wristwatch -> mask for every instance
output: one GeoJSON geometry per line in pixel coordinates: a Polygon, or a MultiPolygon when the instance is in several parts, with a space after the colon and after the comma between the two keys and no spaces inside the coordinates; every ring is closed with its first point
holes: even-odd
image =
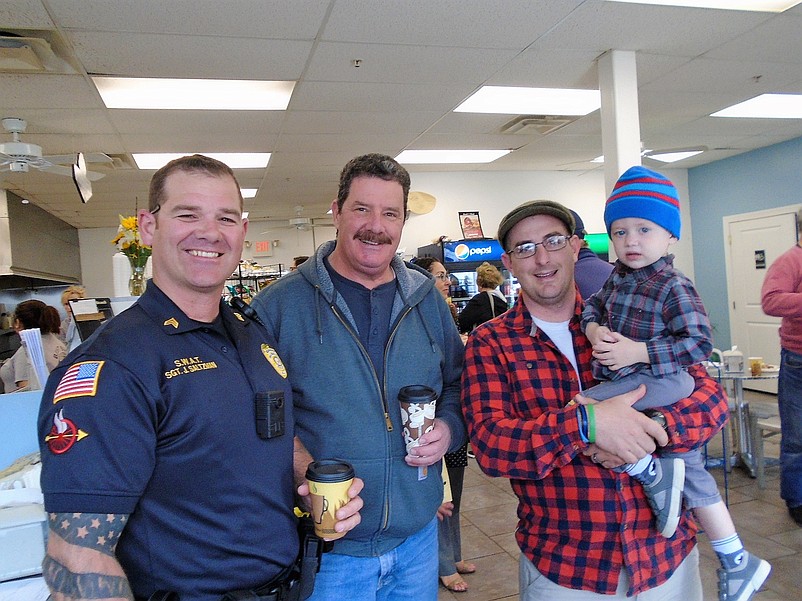
{"type": "Polygon", "coordinates": [[[667,420],[664,414],[660,411],[656,409],[648,409],[642,413],[660,425],[667,434],[669,434],[668,429],[668,425],[667,420]]]}

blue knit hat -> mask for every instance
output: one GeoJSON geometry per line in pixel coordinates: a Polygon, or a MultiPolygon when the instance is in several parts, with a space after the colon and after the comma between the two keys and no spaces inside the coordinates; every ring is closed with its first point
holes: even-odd
{"type": "Polygon", "coordinates": [[[604,219],[608,235],[611,231],[611,226],[614,221],[625,218],[640,218],[649,220],[661,226],[678,239],[680,238],[681,222],[678,192],[670,180],[658,173],[641,166],[634,166],[622,174],[616,183],[611,194],[606,203],[604,219]]]}

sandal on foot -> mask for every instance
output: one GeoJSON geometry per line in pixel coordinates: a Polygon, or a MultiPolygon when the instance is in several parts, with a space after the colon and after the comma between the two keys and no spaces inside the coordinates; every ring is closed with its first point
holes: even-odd
{"type": "Polygon", "coordinates": [[[458,573],[450,576],[440,577],[440,580],[443,586],[448,590],[456,593],[465,592],[469,589],[467,584],[458,573]]]}
{"type": "Polygon", "coordinates": [[[460,561],[455,564],[458,574],[471,574],[476,572],[476,568],[475,564],[465,561],[460,561]]]}

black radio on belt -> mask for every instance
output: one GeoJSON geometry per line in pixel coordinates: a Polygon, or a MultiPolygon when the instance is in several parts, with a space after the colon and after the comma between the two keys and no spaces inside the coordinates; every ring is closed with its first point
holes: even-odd
{"type": "Polygon", "coordinates": [[[262,439],[266,440],[278,437],[283,435],[285,431],[285,400],[283,391],[269,391],[265,392],[258,392],[255,396],[255,417],[257,434],[262,439]]]}

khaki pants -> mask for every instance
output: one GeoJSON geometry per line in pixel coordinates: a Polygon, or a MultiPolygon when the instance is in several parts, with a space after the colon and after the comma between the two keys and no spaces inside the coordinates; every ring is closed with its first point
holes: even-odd
{"type": "Polygon", "coordinates": [[[699,548],[695,547],[667,582],[655,588],[632,597],[627,597],[626,592],[629,585],[629,580],[624,570],[620,574],[616,595],[605,595],[588,591],[565,588],[554,583],[540,573],[526,556],[521,554],[519,562],[519,597],[521,601],[612,601],[616,600],[637,601],[703,601],[703,595],[699,567],[699,548]]]}

